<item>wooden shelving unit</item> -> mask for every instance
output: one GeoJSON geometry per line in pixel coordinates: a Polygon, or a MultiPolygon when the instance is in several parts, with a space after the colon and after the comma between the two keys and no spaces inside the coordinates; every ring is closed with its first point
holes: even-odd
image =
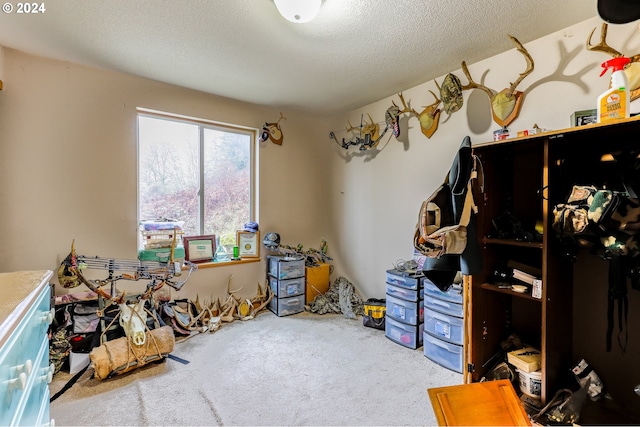
{"type": "MultiPolygon", "coordinates": [[[[629,288],[628,348],[624,355],[617,347],[608,353],[605,348],[605,331],[607,323],[607,262],[585,251],[579,253],[576,260],[565,255],[566,249],[552,228],[554,206],[565,201],[573,185],[594,185],[620,189],[620,165],[602,160],[604,154],[625,152],[628,160],[640,155],[640,122],[638,117],[607,125],[592,125],[502,141],[474,145],[474,152],[481,160],[485,175],[485,193],[476,197],[479,208],[477,219],[478,238],[483,250],[483,269],[467,279],[468,340],[465,345],[468,372],[465,377],[467,382],[478,382],[494,365],[487,362],[501,350],[501,343],[512,333],[518,334],[524,342],[542,350],[542,399],[545,403],[561,388],[577,388],[577,383],[570,369],[583,357],[597,372],[614,400],[619,412],[633,420],[640,420],[640,397],[633,392],[633,387],[640,382],[640,336],[635,332],[640,329],[640,292],[629,288]],[[497,287],[493,269],[510,261],[526,264],[542,272],[542,299],[497,287]],[[529,241],[495,238],[494,220],[507,211],[520,220],[525,230],[534,231],[537,222],[543,224],[542,241],[529,241]]],[[[598,422],[599,404],[590,404],[587,417],[598,422]]],[[[580,420],[588,424],[590,419],[580,420]]]]}

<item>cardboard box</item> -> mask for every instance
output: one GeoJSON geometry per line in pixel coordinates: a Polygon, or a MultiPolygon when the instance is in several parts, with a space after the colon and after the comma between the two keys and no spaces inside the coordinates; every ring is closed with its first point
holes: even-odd
{"type": "Polygon", "coordinates": [[[316,296],[326,293],[330,286],[330,265],[326,263],[321,263],[316,267],[305,267],[306,287],[306,304],[310,304],[314,300],[316,296]]]}
{"type": "Polygon", "coordinates": [[[597,109],[592,109],[588,110],[575,111],[571,116],[571,127],[581,126],[591,124],[597,123],[597,109]]]}
{"type": "Polygon", "coordinates": [[[523,372],[535,372],[539,370],[541,365],[541,354],[539,350],[532,347],[525,347],[525,348],[509,352],[507,355],[508,362],[523,372]]]}

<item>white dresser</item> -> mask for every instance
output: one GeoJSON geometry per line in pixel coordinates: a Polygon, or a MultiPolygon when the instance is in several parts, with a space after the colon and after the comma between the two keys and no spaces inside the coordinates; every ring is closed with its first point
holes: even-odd
{"type": "Polygon", "coordinates": [[[48,328],[53,319],[54,313],[51,308],[51,290],[49,281],[53,273],[49,271],[20,271],[8,273],[0,273],[0,425],[5,426],[24,425],[37,426],[53,424],[49,417],[50,411],[50,400],[49,385],[53,375],[54,367],[49,361],[49,351],[48,328]]]}

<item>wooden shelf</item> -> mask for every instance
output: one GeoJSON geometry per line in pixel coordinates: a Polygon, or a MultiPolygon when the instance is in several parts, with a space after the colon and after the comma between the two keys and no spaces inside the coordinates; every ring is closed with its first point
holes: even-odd
{"type": "Polygon", "coordinates": [[[528,242],[519,240],[511,239],[504,239],[485,237],[481,241],[485,244],[503,245],[510,246],[514,246],[535,248],[542,249],[543,247],[543,242],[528,242]]]}
{"type": "Polygon", "coordinates": [[[505,288],[501,288],[497,285],[488,283],[483,283],[480,287],[487,290],[500,293],[511,295],[511,296],[531,300],[541,302],[541,299],[536,298],[532,297],[530,293],[522,293],[516,292],[510,289],[505,288]]]}

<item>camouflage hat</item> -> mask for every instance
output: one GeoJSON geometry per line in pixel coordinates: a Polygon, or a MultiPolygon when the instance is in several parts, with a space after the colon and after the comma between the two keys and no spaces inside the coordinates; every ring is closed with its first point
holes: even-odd
{"type": "Polygon", "coordinates": [[[444,111],[448,114],[458,111],[463,105],[462,87],[459,78],[450,72],[445,78],[440,88],[440,99],[442,99],[444,111]]]}

